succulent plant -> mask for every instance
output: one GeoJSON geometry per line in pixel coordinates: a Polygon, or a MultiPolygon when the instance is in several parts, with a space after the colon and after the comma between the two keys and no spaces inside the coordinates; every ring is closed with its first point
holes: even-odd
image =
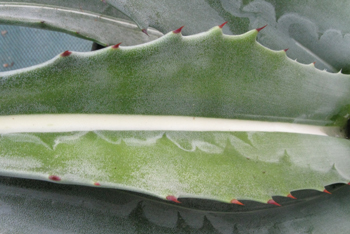
{"type": "MultiPolygon", "coordinates": [[[[270,1],[194,1],[165,2],[156,0],[142,1],[56,1],[39,0],[18,2],[4,1],[0,3],[0,22],[58,30],[89,39],[104,45],[113,45],[98,51],[86,53],[66,51],[46,63],[25,69],[0,73],[0,133],[0,175],[52,181],[58,183],[135,191],[169,201],[166,208],[161,208],[164,202],[156,200],[156,209],[179,209],[180,216],[192,227],[201,228],[203,224],[193,225],[196,218],[187,218],[199,210],[188,210],[187,199],[206,199],[227,203],[231,210],[224,215],[215,213],[205,215],[219,232],[247,231],[261,231],[260,227],[237,227],[239,215],[249,210],[253,219],[264,213],[271,215],[283,212],[277,206],[287,206],[283,209],[297,211],[299,202],[316,201],[320,196],[303,196],[298,190],[311,189],[325,192],[322,196],[332,196],[324,186],[337,183],[347,184],[350,180],[350,142],[345,138],[347,123],[350,116],[350,76],[345,74],[321,71],[309,60],[314,59],[319,66],[334,71],[348,71],[349,61],[331,59],[338,53],[325,56],[323,51],[337,50],[336,46],[327,44],[327,40],[334,40],[339,31],[347,33],[347,24],[337,23],[338,19],[349,18],[342,4],[335,4],[324,0],[325,5],[330,7],[332,22],[322,26],[317,23],[323,22],[318,13],[326,11],[324,6],[320,7],[312,1],[304,1],[302,6],[286,1],[284,5],[270,1]],[[306,28],[323,34],[313,47],[309,37],[296,34],[306,28]],[[256,37],[264,44],[274,49],[285,44],[290,57],[310,63],[305,65],[288,58],[284,48],[276,51],[267,48],[256,42],[256,37]],[[279,26],[289,24],[289,29],[304,24],[291,34],[302,39],[296,44],[296,38],[287,38],[286,31],[279,26]],[[181,25],[187,21],[189,26],[172,31],[175,23],[181,25]],[[273,9],[278,16],[278,20],[268,18],[273,9]],[[273,211],[260,209],[270,207],[276,207],[273,211]],[[306,10],[311,7],[315,8],[314,14],[306,10]],[[224,34],[229,33],[244,33],[236,36],[224,34]],[[137,30],[130,20],[140,26],[137,30]],[[253,201],[268,203],[264,206],[253,201]],[[274,196],[289,197],[282,199],[274,196]]],[[[320,230],[317,222],[318,210],[312,207],[308,216],[300,216],[309,221],[306,231],[320,230]]],[[[277,222],[294,222],[287,219],[275,220],[266,218],[266,230],[278,232],[277,222]]],[[[338,231],[345,230],[347,223],[339,218],[338,231]]],[[[295,221],[288,233],[299,230],[295,221]]],[[[341,215],[350,217],[350,212],[344,211],[341,215]]],[[[326,217],[335,215],[330,211],[326,217]]]]}

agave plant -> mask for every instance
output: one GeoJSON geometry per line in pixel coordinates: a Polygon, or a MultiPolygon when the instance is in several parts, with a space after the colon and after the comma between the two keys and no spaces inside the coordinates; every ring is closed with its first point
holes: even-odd
{"type": "MultiPolygon", "coordinates": [[[[310,1],[296,2],[284,1],[186,1],[167,2],[156,0],[139,1],[99,0],[72,1],[38,0],[20,2],[4,1],[0,3],[0,22],[62,31],[97,42],[107,48],[87,53],[65,51],[46,63],[28,68],[1,73],[0,130],[0,174],[8,176],[44,180],[56,183],[90,186],[73,195],[97,204],[96,197],[90,198],[86,194],[103,191],[115,192],[125,204],[105,203],[125,211],[122,216],[128,216],[141,200],[143,212],[148,219],[162,226],[175,227],[180,217],[191,231],[206,230],[205,222],[209,222],[218,232],[326,232],[331,227],[340,233],[349,228],[346,220],[350,217],[348,197],[350,174],[350,144],[346,137],[348,120],[350,116],[350,77],[346,73],[350,67],[348,44],[348,26],[343,19],[349,19],[347,5],[323,0],[321,4],[310,1]],[[131,195],[120,194],[113,189],[120,189],[140,193],[131,195]],[[340,183],[345,186],[333,190],[326,186],[340,183]],[[192,205],[204,199],[200,206],[192,205]],[[314,190],[305,195],[304,189],[314,190]],[[321,203],[326,212],[320,213],[321,203]],[[264,225],[255,222],[262,218],[264,225]]],[[[17,202],[8,202],[10,208],[17,202]]]]}

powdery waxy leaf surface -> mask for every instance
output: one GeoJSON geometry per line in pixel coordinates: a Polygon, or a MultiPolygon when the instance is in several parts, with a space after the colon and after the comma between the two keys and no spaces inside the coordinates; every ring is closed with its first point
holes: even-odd
{"type": "Polygon", "coordinates": [[[350,68],[350,52],[349,48],[350,28],[348,23],[350,19],[349,14],[349,1],[338,1],[324,0],[318,1],[312,0],[298,1],[280,0],[251,0],[247,1],[237,0],[197,0],[191,1],[183,0],[173,1],[151,0],[131,0],[127,1],[117,0],[105,0],[110,4],[122,11],[136,22],[140,28],[155,27],[164,33],[180,25],[187,25],[184,34],[192,34],[207,30],[211,26],[222,22],[229,21],[225,33],[238,34],[268,23],[269,27],[258,39],[259,42],[271,49],[289,48],[288,56],[301,62],[306,63],[316,62],[318,68],[335,72],[341,70],[349,72],[350,68]]]}
{"type": "MultiPolygon", "coordinates": [[[[0,215],[3,231],[25,234],[40,233],[46,233],[50,230],[62,233],[74,233],[78,232],[91,234],[100,233],[102,229],[104,234],[127,233],[160,233],[164,234],[183,233],[254,233],[285,234],[306,233],[311,230],[316,233],[347,233],[350,227],[348,220],[350,213],[350,186],[343,186],[337,190],[332,190],[332,195],[324,193],[319,193],[311,200],[304,200],[298,193],[298,200],[288,200],[294,205],[288,205],[275,209],[269,209],[268,205],[258,204],[266,209],[244,212],[249,205],[241,206],[211,202],[207,200],[190,209],[185,206],[192,203],[183,200],[180,206],[171,204],[157,200],[152,200],[118,190],[81,186],[56,184],[48,184],[42,181],[29,180],[16,178],[0,177],[0,215]],[[61,225],[66,222],[70,225],[61,225]]],[[[199,201],[196,199],[185,199],[189,201],[199,201]]]]}
{"type": "MultiPolygon", "coordinates": [[[[341,74],[332,74],[315,69],[313,65],[301,65],[287,58],[284,51],[272,51],[256,43],[257,29],[238,36],[223,35],[220,27],[215,27],[207,32],[188,37],[172,32],[157,40],[141,46],[125,47],[114,46],[99,51],[86,53],[65,52],[45,64],[26,69],[0,74],[0,111],[1,115],[60,113],[91,113],[200,116],[308,123],[319,125],[343,125],[348,116],[350,81],[348,76],[341,74]]],[[[68,131],[64,133],[21,133],[3,134],[0,142],[1,174],[71,183],[127,189],[147,193],[164,198],[171,196],[210,198],[227,202],[233,199],[250,199],[265,202],[274,195],[287,195],[290,191],[307,188],[322,189],[326,184],[349,181],[349,142],[339,138],[283,133],[264,133],[242,132],[223,133],[213,132],[167,132],[151,131],[115,132],[111,131],[77,132],[68,131]]]]}
{"type": "Polygon", "coordinates": [[[0,174],[9,175],[95,186],[118,188],[136,191],[164,198],[170,195],[178,197],[198,197],[229,202],[233,199],[249,199],[265,202],[275,195],[286,196],[291,191],[305,188],[323,190],[323,186],[333,183],[350,181],[350,142],[344,139],[329,137],[287,133],[221,132],[204,132],[116,131],[96,131],[94,132],[45,133],[24,133],[2,134],[0,140],[0,174]]]}
{"type": "MultiPolygon", "coordinates": [[[[278,1],[272,0],[252,0],[248,1],[236,0],[195,0],[191,1],[183,0],[172,1],[152,0],[105,0],[24,0],[20,1],[10,0],[1,0],[6,4],[16,2],[27,4],[37,4],[61,8],[64,7],[72,9],[71,13],[88,11],[98,15],[115,18],[132,19],[140,28],[144,30],[151,26],[165,33],[185,24],[184,35],[190,35],[204,31],[213,26],[228,21],[228,26],[224,29],[226,34],[240,34],[268,23],[268,28],[259,36],[258,41],[267,47],[275,50],[289,48],[287,55],[291,58],[307,64],[315,61],[317,68],[335,72],[340,70],[349,74],[350,66],[349,34],[350,30],[349,23],[349,2],[345,1],[315,0],[296,1],[282,0],[278,1]]],[[[75,25],[77,21],[81,20],[85,17],[66,14],[71,20],[62,28],[62,18],[53,16],[49,22],[56,27],[47,27],[56,30],[64,30],[71,25],[75,25]]],[[[21,24],[28,25],[28,16],[34,15],[28,11],[20,11],[20,14],[12,14],[12,21],[21,24]]],[[[104,32],[99,32],[99,34],[109,38],[108,42],[99,40],[103,44],[110,44],[113,39],[113,34],[118,34],[113,44],[119,43],[119,33],[108,30],[109,36],[104,32]]],[[[99,36],[85,29],[83,36],[87,36],[96,40],[99,36]]],[[[139,36],[141,41],[146,39],[141,33],[139,36]]],[[[85,28],[91,28],[90,24],[85,24],[85,28]]],[[[40,27],[35,23],[30,25],[40,27]]]]}
{"type": "MultiPolygon", "coordinates": [[[[88,12],[93,12],[97,14],[102,15],[130,20],[130,18],[121,12],[116,8],[108,4],[104,1],[98,0],[1,0],[0,2],[9,5],[14,4],[18,4],[50,6],[58,8],[65,8],[74,9],[83,12],[87,11],[88,12]]],[[[60,21],[60,19],[56,19],[56,21],[60,21]]]]}
{"type": "Polygon", "coordinates": [[[26,26],[65,32],[75,36],[94,41],[102,45],[112,45],[123,41],[125,45],[135,45],[145,43],[161,37],[163,34],[153,29],[148,29],[148,36],[144,33],[133,23],[124,19],[103,15],[95,12],[86,11],[81,9],[69,8],[47,5],[33,5],[13,3],[0,3],[0,23],[7,24],[23,25],[26,26]]]}
{"type": "Polygon", "coordinates": [[[114,48],[110,47],[96,52],[86,53],[65,53],[42,65],[12,72],[1,73],[0,101],[0,115],[55,113],[90,113],[197,116],[308,123],[318,125],[338,125],[343,126],[348,117],[350,101],[350,77],[342,74],[331,74],[317,69],[312,65],[302,65],[287,58],[284,51],[272,51],[255,42],[258,31],[254,30],[239,36],[231,36],[223,35],[220,27],[215,27],[207,32],[192,36],[184,37],[179,33],[171,32],[158,40],[139,46],[114,48]]]}

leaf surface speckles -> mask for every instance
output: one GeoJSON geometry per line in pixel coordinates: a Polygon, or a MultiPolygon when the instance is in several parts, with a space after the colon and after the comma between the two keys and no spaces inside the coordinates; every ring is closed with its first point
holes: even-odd
{"type": "Polygon", "coordinates": [[[284,51],[272,51],[256,43],[257,29],[238,36],[230,36],[222,34],[222,30],[217,26],[207,32],[187,37],[171,32],[159,39],[141,46],[109,48],[91,53],[81,53],[73,52],[69,57],[57,57],[43,65],[14,72],[1,73],[0,101],[0,115],[59,113],[95,113],[118,114],[167,115],[195,116],[307,123],[317,125],[343,125],[349,112],[348,107],[350,103],[350,78],[346,75],[329,73],[315,69],[313,64],[303,65],[287,58],[284,51]]]}
{"type": "Polygon", "coordinates": [[[176,132],[138,131],[126,132],[99,131],[95,132],[3,134],[0,141],[0,161],[3,162],[0,167],[0,173],[6,175],[25,176],[29,175],[33,178],[48,180],[53,174],[63,183],[76,183],[93,186],[97,183],[102,187],[122,188],[149,194],[165,199],[169,195],[177,197],[198,197],[229,202],[233,199],[249,199],[265,202],[275,195],[287,196],[291,191],[305,188],[323,190],[323,186],[333,183],[344,183],[350,180],[349,168],[350,164],[350,142],[344,139],[329,137],[284,133],[269,133],[237,132],[233,133],[219,132],[176,132]],[[10,154],[14,160],[8,160],[10,154]]]}

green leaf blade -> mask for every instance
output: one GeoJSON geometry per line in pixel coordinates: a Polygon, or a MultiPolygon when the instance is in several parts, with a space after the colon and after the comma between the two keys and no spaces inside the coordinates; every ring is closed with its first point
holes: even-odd
{"type": "Polygon", "coordinates": [[[93,132],[58,133],[29,133],[3,134],[1,138],[1,174],[23,175],[38,179],[49,180],[50,175],[57,175],[63,183],[74,183],[93,186],[96,181],[103,187],[121,188],[153,195],[164,199],[169,195],[184,197],[198,197],[229,202],[233,199],[248,199],[265,202],[272,196],[278,195],[285,196],[293,190],[308,189],[322,190],[323,186],[333,183],[344,183],[350,180],[349,168],[350,164],[348,141],[340,138],[284,133],[270,133],[238,132],[234,133],[216,132],[178,132],[140,131],[128,132],[99,131],[93,132]]]}
{"type": "Polygon", "coordinates": [[[74,53],[67,57],[57,57],[43,65],[14,72],[2,73],[0,95],[2,99],[0,114],[5,115],[57,113],[93,113],[116,114],[168,115],[196,116],[304,123],[318,125],[335,125],[344,126],[347,117],[350,100],[350,78],[346,75],[329,73],[315,69],[312,65],[302,65],[287,58],[284,51],[272,51],[263,47],[254,41],[258,31],[254,30],[240,36],[223,36],[219,27],[215,27],[208,32],[192,36],[186,37],[171,32],[165,36],[153,42],[140,46],[131,47],[109,48],[93,53],[74,53]]]}

